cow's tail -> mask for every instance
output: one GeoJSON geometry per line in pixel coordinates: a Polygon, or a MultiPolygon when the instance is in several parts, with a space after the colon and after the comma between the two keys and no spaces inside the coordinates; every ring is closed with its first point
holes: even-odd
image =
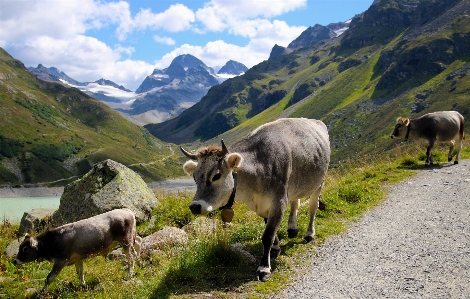
{"type": "Polygon", "coordinates": [[[460,124],[460,128],[459,133],[461,140],[464,140],[465,139],[464,126],[464,119],[462,116],[460,124]]]}

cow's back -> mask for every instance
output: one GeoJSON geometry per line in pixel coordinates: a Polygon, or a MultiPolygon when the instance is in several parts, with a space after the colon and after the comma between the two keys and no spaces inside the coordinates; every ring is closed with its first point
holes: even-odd
{"type": "Polygon", "coordinates": [[[419,137],[425,138],[429,140],[434,138],[438,141],[445,142],[453,140],[459,135],[460,130],[463,126],[464,118],[459,112],[455,111],[440,111],[426,114],[416,119],[418,123],[417,129],[419,137]]]}
{"type": "Polygon", "coordinates": [[[106,252],[109,247],[115,244],[120,243],[128,245],[132,245],[133,239],[135,235],[135,217],[132,211],[128,209],[117,209],[96,216],[65,225],[52,230],[60,236],[62,250],[66,252],[73,252],[80,256],[85,256],[99,254],[101,251],[106,252]]]}
{"type": "Polygon", "coordinates": [[[322,121],[303,118],[290,118],[286,119],[280,119],[260,127],[231,147],[229,152],[243,152],[244,159],[248,159],[250,163],[244,163],[256,168],[251,170],[265,176],[263,182],[265,184],[264,188],[271,188],[284,183],[288,185],[288,192],[291,199],[307,196],[322,183],[330,162],[330,148],[328,130],[322,121]]]}

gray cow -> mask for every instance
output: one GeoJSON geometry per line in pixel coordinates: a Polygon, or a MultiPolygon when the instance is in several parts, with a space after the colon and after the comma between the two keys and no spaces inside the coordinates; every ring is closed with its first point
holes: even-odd
{"type": "Polygon", "coordinates": [[[262,258],[256,274],[258,279],[266,281],[271,273],[270,257],[271,249],[275,253],[280,251],[277,233],[288,203],[291,208],[288,223],[288,237],[294,237],[298,234],[297,223],[297,213],[301,198],[310,196],[309,204],[310,218],[305,237],[305,242],[312,242],[315,234],[314,223],[315,216],[319,203],[319,199],[330,160],[330,148],[328,132],[324,123],[318,120],[299,118],[293,119],[280,119],[261,126],[245,137],[227,148],[222,140],[222,147],[212,146],[200,148],[194,155],[181,148],[184,154],[191,159],[184,164],[183,168],[186,173],[193,176],[197,186],[196,194],[190,205],[191,213],[203,215],[222,207],[230,207],[230,201],[239,200],[245,203],[250,209],[265,219],[266,226],[262,239],[264,249],[262,258]]]}
{"type": "Polygon", "coordinates": [[[405,142],[409,138],[420,139],[427,142],[426,160],[425,165],[427,167],[433,164],[433,160],[431,151],[436,142],[446,142],[450,143],[450,146],[448,154],[448,162],[452,161],[452,156],[455,143],[457,143],[457,152],[454,164],[458,164],[460,156],[460,152],[462,147],[462,142],[465,138],[464,133],[464,118],[459,112],[453,111],[441,111],[439,112],[429,113],[417,118],[411,119],[400,117],[397,118],[396,124],[391,136],[391,138],[405,138],[405,142]]]}
{"type": "Polygon", "coordinates": [[[53,262],[53,266],[51,271],[47,277],[41,293],[44,293],[49,285],[64,267],[75,264],[76,269],[81,285],[85,284],[83,268],[83,260],[88,257],[92,256],[101,255],[105,256],[115,248],[118,243],[122,246],[128,260],[128,275],[131,276],[133,272],[134,261],[138,256],[138,252],[135,251],[134,246],[140,253],[141,238],[136,235],[136,222],[134,214],[130,209],[116,209],[111,211],[92,217],[49,230],[35,237],[27,235],[19,247],[19,251],[14,261],[15,265],[36,261],[40,262],[46,260],[53,262]]]}

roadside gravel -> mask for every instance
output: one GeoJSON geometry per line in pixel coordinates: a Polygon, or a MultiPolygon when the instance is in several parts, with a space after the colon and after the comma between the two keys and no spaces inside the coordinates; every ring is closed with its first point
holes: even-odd
{"type": "Polygon", "coordinates": [[[418,174],[398,185],[393,186],[385,202],[367,213],[359,222],[352,225],[344,234],[331,238],[316,249],[316,253],[305,256],[305,263],[291,270],[295,274],[287,288],[272,298],[413,298],[470,298],[470,160],[463,160],[457,165],[446,165],[429,169],[417,170],[418,174]]]}

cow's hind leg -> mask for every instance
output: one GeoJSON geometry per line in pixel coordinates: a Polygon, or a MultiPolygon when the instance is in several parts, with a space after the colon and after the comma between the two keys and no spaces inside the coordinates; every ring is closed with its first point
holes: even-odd
{"type": "Polygon", "coordinates": [[[448,155],[448,162],[452,161],[452,157],[455,143],[455,140],[452,140],[450,143],[448,155]]]}
{"type": "Polygon", "coordinates": [[[300,203],[300,199],[295,199],[297,200],[292,200],[290,203],[290,212],[288,222],[288,228],[287,232],[289,238],[293,238],[297,237],[298,233],[298,224],[297,220],[298,210],[300,203]]]}
{"type": "Polygon", "coordinates": [[[454,164],[458,164],[459,162],[460,156],[460,152],[462,148],[463,136],[463,134],[457,141],[457,148],[456,157],[454,163],[454,164]]]}
{"type": "Polygon", "coordinates": [[[309,199],[309,218],[310,216],[309,222],[306,233],[304,239],[306,243],[312,243],[314,240],[315,231],[314,224],[315,219],[317,210],[319,205],[319,199],[323,185],[323,182],[318,188],[318,189],[314,191],[311,195],[309,199]]]}

